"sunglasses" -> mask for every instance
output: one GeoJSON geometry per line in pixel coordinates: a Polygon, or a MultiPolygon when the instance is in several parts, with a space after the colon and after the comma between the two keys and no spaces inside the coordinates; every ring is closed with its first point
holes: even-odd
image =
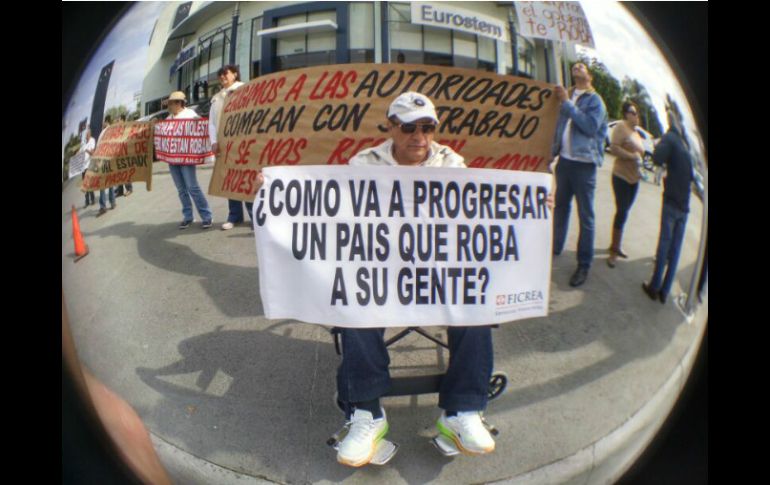
{"type": "Polygon", "coordinates": [[[417,127],[421,127],[422,133],[427,134],[434,133],[436,129],[436,125],[431,123],[422,124],[410,123],[402,123],[398,125],[400,129],[403,134],[413,134],[417,129],[417,127]]]}
{"type": "Polygon", "coordinates": [[[638,112],[636,111],[631,110],[626,112],[628,114],[638,115],[638,112]]]}

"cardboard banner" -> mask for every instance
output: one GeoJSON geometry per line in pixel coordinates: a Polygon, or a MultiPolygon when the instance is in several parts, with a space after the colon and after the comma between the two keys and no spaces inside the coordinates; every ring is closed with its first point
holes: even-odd
{"type": "Polygon", "coordinates": [[[575,1],[555,2],[517,1],[513,3],[516,9],[518,21],[518,33],[524,37],[545,39],[560,42],[568,42],[581,44],[595,49],[594,40],[586,16],[579,2],[575,1]]]}
{"type": "Polygon", "coordinates": [[[155,159],[173,165],[198,165],[214,160],[214,155],[211,149],[208,129],[208,119],[202,118],[200,119],[187,119],[159,121],[155,123],[154,134],[155,159]]]}
{"type": "Polygon", "coordinates": [[[80,152],[70,158],[69,163],[69,178],[72,178],[80,174],[86,170],[88,166],[86,159],[87,154],[84,152],[80,152]]]}
{"type": "Polygon", "coordinates": [[[254,201],[257,172],[265,167],[280,165],[344,165],[360,150],[378,145],[388,138],[385,132],[387,108],[396,97],[405,91],[418,91],[430,97],[435,104],[440,122],[434,141],[451,147],[465,158],[466,164],[472,167],[546,172],[560,104],[553,94],[552,85],[519,77],[505,76],[474,70],[403,64],[346,64],[291,70],[258,77],[227,96],[218,126],[219,151],[208,194],[246,201],[254,201]]]}
{"type": "Polygon", "coordinates": [[[113,124],[103,131],[97,144],[81,187],[82,191],[103,190],[113,186],[129,183],[140,182],[146,182],[147,190],[151,191],[152,171],[153,129],[151,122],[130,122],[113,124]]]}
{"type": "Polygon", "coordinates": [[[289,318],[311,323],[348,327],[372,327],[444,325],[467,326],[486,325],[548,315],[551,262],[552,220],[546,201],[553,179],[549,174],[499,170],[474,170],[457,168],[298,166],[264,168],[265,183],[256,198],[253,211],[259,268],[261,298],[267,319],[289,318]]]}

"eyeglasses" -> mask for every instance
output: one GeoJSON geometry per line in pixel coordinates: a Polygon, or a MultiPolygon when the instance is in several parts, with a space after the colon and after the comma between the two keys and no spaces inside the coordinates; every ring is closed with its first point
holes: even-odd
{"type": "Polygon", "coordinates": [[[420,124],[412,123],[401,123],[399,126],[402,133],[405,134],[412,134],[416,131],[417,127],[421,127],[422,133],[427,134],[434,133],[436,129],[436,125],[431,123],[420,124]]]}
{"type": "Polygon", "coordinates": [[[637,111],[634,111],[630,110],[625,113],[629,114],[638,115],[637,111]]]}

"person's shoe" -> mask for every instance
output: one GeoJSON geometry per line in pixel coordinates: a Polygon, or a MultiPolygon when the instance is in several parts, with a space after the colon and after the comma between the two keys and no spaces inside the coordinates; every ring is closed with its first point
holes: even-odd
{"type": "Polygon", "coordinates": [[[659,301],[663,304],[665,304],[667,299],[667,295],[665,295],[661,290],[658,294],[659,301]]]}
{"type": "Polygon", "coordinates": [[[624,259],[628,259],[628,255],[624,253],[623,252],[623,251],[619,249],[617,252],[617,255],[622,258],[624,259]]]}
{"type": "Polygon", "coordinates": [[[357,408],[351,418],[350,428],[347,434],[339,446],[337,457],[338,462],[344,465],[358,467],[368,464],[372,459],[379,443],[387,433],[389,428],[384,410],[382,418],[374,419],[371,412],[357,408]]]}
{"type": "Polygon", "coordinates": [[[132,191],[126,191],[124,195],[126,197],[130,196],[132,193],[132,191]]]}
{"type": "Polygon", "coordinates": [[[489,453],[495,450],[495,442],[491,435],[483,423],[479,412],[459,412],[457,416],[447,417],[443,411],[436,425],[439,433],[445,436],[453,441],[461,452],[472,455],[489,453]]]}
{"type": "Polygon", "coordinates": [[[100,217],[101,216],[107,212],[107,209],[105,208],[100,208],[98,213],[96,217],[100,217]]]}
{"type": "Polygon", "coordinates": [[[588,269],[583,267],[578,267],[577,269],[571,278],[569,283],[571,287],[576,287],[580,286],[586,282],[588,274],[588,269]]]}
{"type": "Polygon", "coordinates": [[[616,253],[612,250],[610,250],[610,254],[607,260],[607,265],[611,268],[615,268],[618,255],[617,253],[616,253]]]}
{"type": "Polygon", "coordinates": [[[110,210],[114,210],[116,208],[116,204],[111,204],[110,209],[110,210]]]}
{"type": "Polygon", "coordinates": [[[186,229],[190,227],[193,221],[192,220],[188,220],[186,221],[182,221],[178,227],[180,230],[186,229]]]}
{"type": "Polygon", "coordinates": [[[656,291],[651,288],[646,282],[643,282],[642,285],[643,290],[647,295],[648,297],[654,301],[659,298],[659,291],[656,291]]]}
{"type": "Polygon", "coordinates": [[[201,228],[205,230],[206,229],[208,229],[212,227],[212,221],[210,220],[208,221],[203,221],[201,225],[201,228]]]}
{"type": "Polygon", "coordinates": [[[232,229],[234,226],[234,224],[230,222],[225,222],[227,223],[222,224],[221,229],[226,231],[232,229]]]}

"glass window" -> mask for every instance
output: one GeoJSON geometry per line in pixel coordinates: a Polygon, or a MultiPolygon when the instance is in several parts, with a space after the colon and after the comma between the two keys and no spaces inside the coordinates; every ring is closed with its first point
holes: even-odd
{"type": "MultiPolygon", "coordinates": [[[[252,79],[259,75],[259,62],[261,58],[262,38],[256,34],[262,29],[263,17],[260,16],[252,20],[252,27],[250,56],[250,73],[249,78],[252,79]]],[[[243,71],[242,75],[246,74],[243,71]]]]}
{"type": "Polygon", "coordinates": [[[450,66],[484,70],[494,72],[497,64],[496,41],[492,39],[454,30],[420,25],[411,23],[410,5],[402,3],[390,3],[388,23],[390,43],[390,63],[411,63],[450,66]]]}
{"type": "Polygon", "coordinates": [[[424,50],[435,53],[446,54],[452,54],[452,31],[447,29],[443,29],[428,27],[424,27],[424,50]]]}
{"type": "Polygon", "coordinates": [[[350,3],[350,34],[349,45],[351,50],[370,49],[374,49],[374,30],[373,26],[374,12],[374,5],[371,3],[350,3]]]}
{"type": "Polygon", "coordinates": [[[478,36],[478,58],[482,61],[496,63],[496,43],[493,39],[486,37],[478,36]]]}
{"type": "MultiPolygon", "coordinates": [[[[336,31],[332,30],[323,30],[325,31],[315,32],[308,34],[307,52],[311,52],[334,51],[336,47],[336,31]]],[[[312,22],[324,20],[331,20],[332,22],[336,22],[336,11],[325,11],[321,12],[308,13],[307,22],[312,22]]]]}
{"type": "Polygon", "coordinates": [[[391,49],[396,50],[402,49],[409,50],[422,50],[422,30],[420,26],[402,22],[391,22],[390,25],[391,26],[390,31],[391,49]]]}
{"type": "Polygon", "coordinates": [[[475,35],[454,31],[454,36],[453,43],[455,56],[468,57],[476,59],[477,52],[475,35]]]}
{"type": "MultiPolygon", "coordinates": [[[[336,60],[336,31],[311,32],[313,33],[302,32],[284,37],[279,37],[276,42],[275,55],[275,71],[304,67],[333,64],[336,60]]],[[[336,21],[336,10],[308,13],[281,18],[277,22],[278,26],[288,25],[323,20],[329,20],[336,21]]]]}
{"type": "Polygon", "coordinates": [[[356,49],[350,51],[350,63],[374,63],[374,49],[356,49]]]}
{"type": "Polygon", "coordinates": [[[530,41],[523,37],[517,35],[517,47],[518,73],[514,73],[513,68],[512,48],[510,43],[505,43],[506,61],[507,66],[506,73],[528,78],[533,79],[535,74],[534,57],[534,46],[530,41]]]}

